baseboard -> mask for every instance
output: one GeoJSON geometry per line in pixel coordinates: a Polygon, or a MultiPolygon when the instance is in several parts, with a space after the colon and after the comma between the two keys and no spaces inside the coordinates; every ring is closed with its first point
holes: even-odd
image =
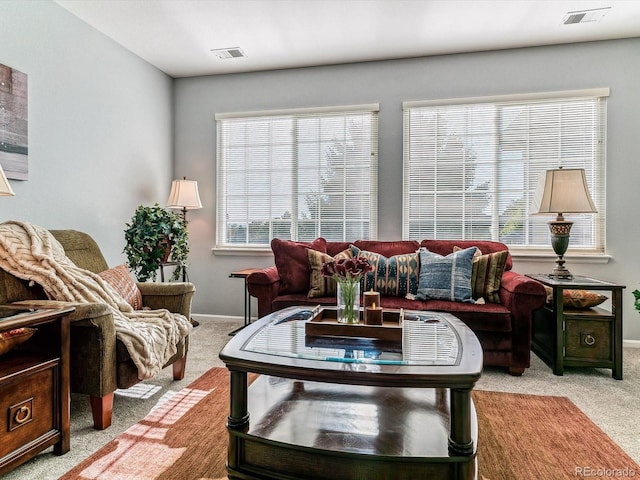
{"type": "Polygon", "coordinates": [[[623,347],[636,348],[640,348],[640,340],[623,340],[623,347]]]}
{"type": "Polygon", "coordinates": [[[202,320],[209,321],[213,320],[218,321],[234,321],[243,322],[245,317],[241,316],[234,316],[220,315],[204,314],[200,314],[192,313],[192,317],[196,320],[200,321],[202,320]]]}

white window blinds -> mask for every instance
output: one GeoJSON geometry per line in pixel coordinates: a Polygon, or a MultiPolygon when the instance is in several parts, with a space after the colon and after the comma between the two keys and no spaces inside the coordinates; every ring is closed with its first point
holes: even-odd
{"type": "Polygon", "coordinates": [[[377,230],[377,105],[368,105],[304,110],[217,115],[217,247],[266,247],[273,238],[307,241],[320,236],[336,241],[358,238],[375,238],[377,230]]]}
{"type": "Polygon", "coordinates": [[[531,214],[530,207],[539,174],[551,168],[585,168],[589,188],[598,212],[594,215],[566,215],[575,222],[571,234],[570,249],[604,253],[605,231],[605,168],[606,100],[608,88],[587,91],[431,102],[404,102],[404,175],[403,238],[466,239],[484,239],[501,241],[514,248],[549,249],[550,241],[547,223],[552,217],[531,214]]]}

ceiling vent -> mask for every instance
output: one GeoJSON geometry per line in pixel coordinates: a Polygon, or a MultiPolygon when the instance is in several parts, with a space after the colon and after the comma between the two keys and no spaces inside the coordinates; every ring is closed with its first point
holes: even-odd
{"type": "Polygon", "coordinates": [[[563,22],[566,25],[570,24],[574,24],[594,22],[600,21],[604,17],[611,7],[605,7],[596,9],[568,12],[565,16],[563,22]]]}
{"type": "Polygon", "coordinates": [[[216,49],[210,50],[217,58],[222,59],[244,58],[246,55],[240,48],[236,47],[221,49],[216,49]]]}

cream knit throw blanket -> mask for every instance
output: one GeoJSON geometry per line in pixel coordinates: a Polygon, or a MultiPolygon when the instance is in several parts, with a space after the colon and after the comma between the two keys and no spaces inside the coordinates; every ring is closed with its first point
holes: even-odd
{"type": "Polygon", "coordinates": [[[177,345],[192,329],[191,323],[182,315],[164,310],[151,310],[133,311],[132,307],[109,285],[96,274],[78,267],[67,257],[62,246],[48,230],[30,223],[10,221],[0,224],[0,267],[14,276],[41,285],[50,299],[64,301],[82,303],[103,303],[109,305],[114,318],[117,338],[123,342],[138,369],[139,379],[151,378],[160,371],[169,358],[177,352],[177,345]]]}

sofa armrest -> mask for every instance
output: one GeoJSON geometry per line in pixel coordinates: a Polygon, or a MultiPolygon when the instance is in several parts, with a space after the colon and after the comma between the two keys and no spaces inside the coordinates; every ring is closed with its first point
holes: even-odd
{"type": "Polygon", "coordinates": [[[512,348],[512,364],[519,366],[529,366],[533,312],[543,306],[546,300],[546,292],[542,284],[524,275],[511,271],[506,271],[503,275],[499,294],[502,303],[511,313],[512,342],[514,346],[519,344],[520,348],[512,348]]]}
{"type": "MultiPolygon", "coordinates": [[[[501,289],[507,294],[520,294],[531,295],[534,297],[542,297],[543,303],[546,296],[546,292],[542,284],[524,275],[511,271],[505,271],[501,280],[501,289]]],[[[539,304],[537,308],[541,307],[543,304],[539,304]]]]}
{"type": "Polygon", "coordinates": [[[191,318],[191,304],[192,298],[196,290],[194,284],[187,282],[171,282],[165,283],[146,282],[137,284],[142,294],[143,306],[152,309],[165,309],[175,313],[179,313],[183,315],[187,318],[191,318]]]}
{"type": "Polygon", "coordinates": [[[257,298],[258,302],[258,318],[272,313],[272,301],[278,296],[280,288],[280,280],[276,266],[271,266],[252,273],[246,278],[248,293],[252,296],[257,298]]]}

